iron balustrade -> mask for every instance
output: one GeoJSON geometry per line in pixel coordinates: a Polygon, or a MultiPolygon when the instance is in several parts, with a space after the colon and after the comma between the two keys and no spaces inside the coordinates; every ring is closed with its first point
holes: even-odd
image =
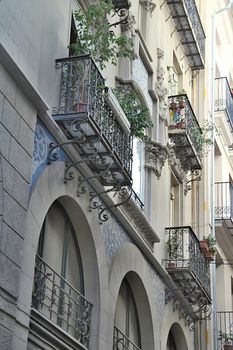
{"type": "Polygon", "coordinates": [[[205,59],[205,35],[201,20],[196,5],[195,0],[184,0],[184,3],[189,17],[190,23],[191,21],[193,31],[203,59],[205,59]]]}
{"type": "Polygon", "coordinates": [[[144,210],[144,204],[141,200],[137,193],[132,189],[132,195],[131,197],[137,206],[142,210],[144,210]]]}
{"type": "Polygon", "coordinates": [[[173,18],[176,28],[181,40],[182,45],[183,44],[186,55],[190,65],[193,70],[198,69],[204,68],[205,52],[205,35],[201,20],[196,6],[195,0],[167,0],[167,3],[170,9],[172,18],[173,18]]]}
{"type": "Polygon", "coordinates": [[[232,183],[228,182],[216,182],[215,185],[215,219],[218,220],[226,220],[233,219],[233,187],[232,183]]]}
{"type": "Polygon", "coordinates": [[[183,168],[187,170],[198,169],[202,168],[201,162],[202,152],[202,145],[200,141],[202,137],[202,132],[187,95],[182,93],[181,95],[169,96],[168,100],[169,102],[169,136],[175,145],[175,151],[178,158],[180,158],[183,168]]]}
{"type": "MultiPolygon", "coordinates": [[[[166,228],[166,235],[168,235],[167,245],[168,251],[167,259],[165,259],[165,266],[171,273],[175,272],[176,274],[180,271],[185,274],[186,274],[185,278],[193,284],[194,282],[193,287],[197,293],[200,289],[204,290],[204,295],[210,300],[210,277],[208,267],[208,263],[202,252],[201,252],[198,239],[190,226],[185,226],[183,227],[176,227],[166,228]],[[187,275],[192,276],[187,278],[187,275]]],[[[188,285],[184,284],[184,290],[186,294],[186,288],[188,285]]],[[[191,298],[191,293],[187,296],[191,298]]],[[[179,277],[181,282],[182,277],[179,277]]]]}
{"type": "Polygon", "coordinates": [[[142,349],[135,344],[125,335],[116,327],[114,326],[113,345],[113,350],[140,350],[142,349]]]}
{"type": "Polygon", "coordinates": [[[101,153],[111,158],[115,169],[120,166],[124,175],[127,179],[126,182],[130,182],[132,170],[132,135],[122,126],[114,112],[107,102],[105,96],[108,90],[105,85],[105,81],[95,63],[89,55],[81,55],[83,56],[70,57],[56,60],[56,67],[60,72],[60,89],[58,102],[58,106],[53,108],[53,114],[54,118],[71,137],[75,138],[78,134],[82,133],[86,140],[91,140],[88,147],[82,147],[82,154],[87,155],[91,148],[96,148],[101,153]]]}
{"type": "Polygon", "coordinates": [[[233,97],[231,89],[227,78],[225,77],[215,78],[215,112],[220,111],[225,111],[227,115],[227,119],[230,123],[231,127],[231,132],[233,128],[233,97]]]}
{"type": "Polygon", "coordinates": [[[77,290],[71,285],[61,276],[57,273],[40,257],[36,256],[34,281],[34,285],[32,297],[32,307],[34,308],[80,342],[83,346],[88,347],[90,334],[90,325],[92,304],[77,290]]]}
{"type": "Polygon", "coordinates": [[[233,345],[233,311],[221,311],[217,312],[217,320],[218,338],[219,342],[224,345],[233,345]]]}

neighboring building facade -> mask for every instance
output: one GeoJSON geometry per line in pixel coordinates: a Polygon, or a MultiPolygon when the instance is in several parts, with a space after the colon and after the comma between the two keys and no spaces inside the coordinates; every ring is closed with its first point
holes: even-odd
{"type": "MultiPolygon", "coordinates": [[[[204,1],[185,0],[174,1],[140,0],[112,1],[116,11],[126,10],[129,15],[124,23],[112,26],[118,35],[125,34],[134,41],[135,59],[121,58],[116,66],[108,65],[102,72],[88,55],[73,57],[69,47],[76,35],[74,11],[78,9],[86,10],[88,0],[15,1],[0,0],[0,342],[2,350],[88,349],[93,350],[183,350],[212,349],[212,325],[210,321],[212,298],[209,260],[200,248],[199,240],[210,233],[210,166],[209,147],[211,123],[204,124],[210,119],[210,79],[211,15],[213,8],[204,1]],[[141,105],[148,108],[153,127],[146,130],[148,138],[146,142],[132,136],[130,124],[113,91],[119,85],[125,93],[135,92],[141,105]]],[[[226,33],[232,33],[230,11],[217,27],[217,77],[216,91],[227,96],[227,100],[216,108],[216,123],[221,132],[216,138],[216,180],[218,188],[216,192],[216,233],[218,242],[217,271],[217,311],[232,311],[231,218],[231,191],[233,174],[231,161],[232,129],[232,99],[227,81],[232,84],[231,61],[222,63],[228,44],[227,40],[219,47],[226,33]],[[222,284],[228,286],[223,295],[222,284]]],[[[110,21],[123,19],[115,14],[110,21]]],[[[221,8],[222,1],[216,1],[216,8],[221,8]]],[[[226,344],[220,339],[219,348],[231,343],[226,344]]]]}

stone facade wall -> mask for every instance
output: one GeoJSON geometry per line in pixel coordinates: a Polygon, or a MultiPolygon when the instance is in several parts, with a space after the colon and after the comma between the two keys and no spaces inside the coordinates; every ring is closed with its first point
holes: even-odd
{"type": "Polygon", "coordinates": [[[16,321],[16,306],[18,294],[19,283],[19,279],[22,257],[22,246],[24,237],[25,225],[25,221],[29,197],[29,187],[31,172],[31,162],[33,149],[34,133],[36,114],[34,109],[22,94],[20,90],[16,84],[7,73],[3,66],[0,66],[0,328],[1,350],[10,350],[16,321]]]}

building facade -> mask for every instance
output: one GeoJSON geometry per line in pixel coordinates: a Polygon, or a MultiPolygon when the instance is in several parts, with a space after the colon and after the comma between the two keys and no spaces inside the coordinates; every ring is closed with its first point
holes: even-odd
{"type": "MultiPolygon", "coordinates": [[[[127,350],[182,350],[213,349],[214,328],[211,313],[218,318],[218,349],[231,345],[232,285],[231,249],[232,213],[231,207],[232,169],[232,124],[231,61],[228,53],[232,28],[231,10],[226,10],[216,23],[215,119],[217,127],[215,146],[215,171],[216,193],[214,204],[211,198],[211,141],[213,126],[211,122],[211,49],[213,42],[211,35],[211,18],[214,8],[200,0],[159,1],[155,0],[112,1],[113,11],[100,21],[100,25],[108,23],[109,28],[119,37],[127,37],[133,43],[134,59],[119,56],[115,65],[109,63],[104,67],[87,53],[79,55],[70,47],[77,39],[79,27],[76,11],[87,13],[89,2],[84,0],[16,1],[0,0],[0,272],[0,349],[5,350],[50,350],[54,349],[127,350]],[[218,253],[214,258],[210,258],[200,242],[211,233],[211,207],[215,210],[217,246],[218,253]],[[135,136],[136,122],[127,120],[137,111],[146,111],[150,122],[142,137],[135,136]],[[125,97],[134,99],[128,110],[122,101],[125,97]]],[[[216,10],[225,6],[225,1],[215,1],[216,10]]],[[[97,10],[99,2],[93,1],[97,10]]]]}

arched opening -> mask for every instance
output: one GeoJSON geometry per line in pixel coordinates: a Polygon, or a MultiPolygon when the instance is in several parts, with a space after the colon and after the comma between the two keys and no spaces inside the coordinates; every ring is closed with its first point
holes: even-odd
{"type": "Polygon", "coordinates": [[[84,279],[81,256],[78,242],[74,227],[68,214],[60,202],[56,201],[50,207],[44,220],[39,240],[35,266],[34,284],[32,298],[32,307],[49,320],[73,337],[83,345],[88,347],[90,331],[91,310],[92,306],[90,302],[84,297],[84,279]]]}
{"type": "Polygon", "coordinates": [[[141,341],[139,320],[137,308],[133,292],[129,283],[126,278],[124,278],[120,288],[116,307],[114,323],[114,349],[127,348],[127,346],[130,348],[136,345],[135,349],[141,348],[141,341]]]}
{"type": "Polygon", "coordinates": [[[166,350],[188,350],[187,342],[186,341],[185,336],[182,329],[178,323],[174,323],[170,328],[167,340],[166,350]]]}
{"type": "Polygon", "coordinates": [[[45,260],[48,265],[52,268],[78,290],[83,294],[84,293],[83,276],[81,256],[77,240],[73,226],[65,210],[60,203],[56,201],[51,206],[46,216],[39,239],[38,250],[38,255],[45,260]],[[52,254],[54,250],[57,254],[52,254]]]}
{"type": "Polygon", "coordinates": [[[174,336],[172,331],[170,329],[167,342],[167,346],[166,349],[169,350],[177,350],[177,349],[174,336]]]}

